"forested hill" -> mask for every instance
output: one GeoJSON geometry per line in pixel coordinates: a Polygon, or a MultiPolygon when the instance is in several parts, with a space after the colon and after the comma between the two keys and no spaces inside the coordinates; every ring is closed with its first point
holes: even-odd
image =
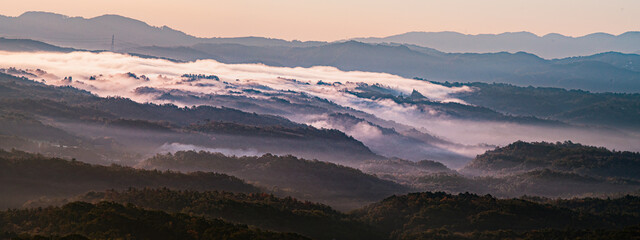
{"type": "Polygon", "coordinates": [[[238,157],[231,157],[218,153],[187,151],[180,151],[173,154],[165,154],[157,155],[142,162],[137,166],[148,169],[173,170],[188,172],[197,171],[207,171],[224,173],[239,177],[259,186],[282,191],[284,195],[289,195],[304,199],[322,202],[344,209],[352,209],[384,198],[389,195],[409,192],[409,188],[388,180],[383,180],[355,169],[331,163],[301,159],[293,156],[278,156],[270,154],[266,154],[259,157],[250,156],[238,157]]]}
{"type": "Polygon", "coordinates": [[[212,190],[239,192],[260,192],[261,190],[235,177],[223,174],[198,172],[186,174],[177,172],[144,170],[136,169],[117,165],[105,166],[86,164],[79,161],[45,157],[41,155],[17,151],[7,152],[0,149],[0,195],[4,197],[0,198],[0,208],[18,207],[27,201],[43,197],[53,198],[70,197],[93,190],[101,191],[108,189],[125,189],[131,187],[166,187],[174,189],[212,190]]]}
{"type": "Polygon", "coordinates": [[[595,93],[587,91],[544,87],[521,87],[509,84],[497,83],[451,83],[433,82],[445,86],[468,86],[475,90],[454,95],[468,103],[486,107],[502,113],[520,116],[533,116],[543,119],[551,119],[565,122],[571,124],[584,124],[605,126],[611,128],[625,128],[640,129],[640,94],[604,93],[595,93]]]}
{"type": "Polygon", "coordinates": [[[581,199],[569,200],[570,204],[566,203],[541,204],[520,199],[497,199],[489,195],[481,196],[467,193],[455,195],[438,192],[432,193],[426,192],[390,197],[380,202],[352,212],[352,216],[391,234],[391,239],[454,239],[458,240],[469,239],[615,239],[637,239],[640,233],[640,215],[637,210],[638,197],[629,197],[619,201],[599,205],[607,210],[592,211],[589,207],[594,205],[581,199]]]}
{"type": "MultiPolygon", "coordinates": [[[[365,207],[346,213],[339,212],[321,204],[300,201],[290,197],[280,198],[264,193],[241,194],[215,191],[177,191],[164,189],[130,189],[123,191],[92,192],[70,199],[71,204],[60,202],[38,202],[42,204],[60,204],[65,211],[61,212],[56,208],[36,208],[32,210],[12,211],[0,213],[1,221],[17,223],[26,219],[33,221],[32,225],[22,227],[14,226],[11,231],[20,233],[28,230],[34,225],[41,227],[35,217],[42,216],[60,220],[65,228],[78,219],[68,219],[70,211],[77,218],[86,216],[73,211],[80,210],[98,213],[105,207],[116,214],[121,214],[125,222],[129,219],[130,214],[142,208],[151,213],[150,218],[159,219],[165,215],[178,216],[197,216],[248,225],[253,229],[257,228],[272,231],[297,233],[313,239],[440,239],[455,240],[478,239],[484,240],[515,239],[637,239],[640,228],[639,196],[631,196],[605,199],[587,198],[557,200],[534,197],[505,199],[466,193],[454,195],[441,192],[429,192],[395,195],[365,207]],[[129,209],[123,215],[120,210],[129,209]]],[[[116,224],[112,232],[116,234],[129,231],[133,234],[147,234],[143,228],[133,232],[125,224],[116,224]]],[[[42,234],[60,233],[58,228],[43,228],[38,232],[42,234]]],[[[103,222],[96,220],[93,226],[98,227],[103,222]]],[[[142,218],[141,226],[147,225],[146,218],[142,218]]]]}
{"type": "Polygon", "coordinates": [[[306,47],[281,47],[249,46],[237,44],[198,44],[190,46],[170,47],[149,46],[127,49],[127,52],[174,59],[190,61],[201,59],[214,59],[221,62],[233,64],[242,63],[261,63],[272,66],[295,67],[333,66],[346,71],[385,72],[409,78],[417,77],[439,81],[466,81],[492,83],[492,82],[507,83],[522,86],[554,87],[587,90],[597,92],[619,92],[636,93],[640,91],[639,79],[640,73],[617,63],[627,58],[623,56],[613,56],[614,60],[597,58],[589,59],[576,59],[569,61],[557,61],[547,60],[526,52],[509,53],[505,52],[477,53],[445,53],[409,45],[391,44],[372,44],[353,41],[346,41],[306,47]]]}
{"type": "Polygon", "coordinates": [[[3,103],[3,109],[24,112],[51,117],[64,118],[117,118],[136,119],[152,121],[165,121],[181,125],[186,125],[207,119],[211,121],[219,121],[261,126],[278,125],[291,127],[300,125],[283,118],[271,115],[260,115],[229,108],[220,108],[204,106],[191,108],[182,108],[169,104],[162,105],[138,103],[126,98],[116,97],[100,98],[89,92],[70,87],[59,87],[51,86],[24,78],[19,78],[6,74],[0,73],[0,99],[3,103]]]}
{"type": "Polygon", "coordinates": [[[640,179],[640,153],[628,152],[612,151],[602,147],[586,146],[568,141],[555,143],[539,142],[530,143],[520,141],[492,150],[478,156],[464,168],[470,170],[501,172],[505,173],[521,171],[527,171],[535,169],[549,169],[557,171],[568,172],[584,175],[599,177],[613,177],[635,179],[640,179]]]}
{"type": "Polygon", "coordinates": [[[73,199],[74,200],[96,203],[103,201],[112,201],[124,204],[131,204],[148,209],[162,210],[172,213],[181,213],[205,216],[209,218],[220,218],[226,221],[254,226],[262,229],[283,232],[294,232],[310,238],[320,240],[343,239],[357,239],[366,240],[385,239],[383,233],[368,225],[353,220],[346,214],[335,210],[328,206],[311,202],[298,200],[290,197],[280,198],[270,194],[261,193],[243,194],[227,192],[211,191],[198,192],[194,191],[177,191],[164,188],[162,189],[130,189],[122,191],[91,192],[73,199]]]}
{"type": "Polygon", "coordinates": [[[279,239],[286,240],[309,239],[296,234],[272,232],[251,228],[245,225],[236,225],[220,220],[201,217],[178,213],[170,214],[165,212],[148,210],[130,205],[124,205],[108,202],[102,202],[95,204],[80,202],[75,202],[59,207],[4,211],[0,212],[0,239],[7,239],[145,239],[174,239],[178,240],[203,239],[239,239],[253,239],[264,240],[279,239]]]}
{"type": "Polygon", "coordinates": [[[13,125],[0,125],[0,148],[10,149],[14,148],[51,155],[72,158],[94,163],[107,163],[116,160],[131,164],[142,159],[138,156],[155,154],[159,149],[185,145],[211,149],[230,149],[240,151],[251,149],[259,153],[292,154],[308,158],[328,161],[345,162],[382,158],[359,141],[337,130],[324,130],[291,121],[278,116],[245,112],[233,108],[204,106],[180,107],[170,104],[139,103],[126,98],[116,97],[103,98],[75,88],[49,86],[39,82],[0,73],[0,122],[12,122],[13,125]],[[38,134],[34,134],[33,127],[46,130],[38,134]]]}

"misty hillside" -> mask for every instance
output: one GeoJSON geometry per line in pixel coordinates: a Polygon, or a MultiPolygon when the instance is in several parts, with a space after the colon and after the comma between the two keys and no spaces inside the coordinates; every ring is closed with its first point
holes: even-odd
{"type": "Polygon", "coordinates": [[[0,14],[0,240],[109,240],[113,239],[316,240],[640,240],[640,33],[631,22],[640,19],[640,5],[631,3],[557,2],[538,3],[504,0],[499,4],[451,1],[359,2],[209,2],[205,1],[103,2],[64,0],[54,2],[3,2],[0,14]],[[471,35],[454,32],[417,32],[422,30],[453,29],[499,33],[471,35]],[[581,36],[508,32],[515,27],[541,33],[558,31],[581,36]],[[81,15],[69,16],[47,11],[59,11],[81,15]],[[160,22],[181,27],[152,26],[160,22]]]}
{"type": "Polygon", "coordinates": [[[640,48],[640,32],[628,32],[618,35],[614,35],[603,33],[595,33],[578,37],[572,37],[554,33],[540,36],[527,32],[510,32],[498,34],[488,34],[470,35],[453,32],[410,32],[402,34],[379,38],[357,38],[353,40],[371,43],[391,43],[410,44],[433,48],[446,52],[458,52],[462,53],[469,52],[481,53],[492,52],[514,52],[525,51],[549,59],[591,55],[599,53],[613,51],[627,53],[636,53],[640,48]]]}
{"type": "MultiPolygon", "coordinates": [[[[240,155],[260,155],[268,152],[281,155],[292,154],[302,157],[344,163],[378,159],[382,156],[418,160],[429,159],[448,162],[457,167],[464,165],[470,158],[448,150],[444,146],[452,143],[395,122],[381,119],[375,115],[340,105],[330,101],[301,92],[287,90],[274,93],[266,86],[252,85],[247,88],[238,88],[228,94],[207,92],[203,94],[172,89],[145,87],[134,88],[133,93],[138,96],[164,103],[168,101],[183,106],[199,106],[195,107],[180,107],[170,104],[141,104],[129,99],[118,97],[99,98],[88,92],[66,86],[53,87],[27,80],[5,76],[6,95],[1,97],[8,98],[4,107],[10,112],[19,112],[27,116],[34,114],[54,121],[48,124],[74,134],[89,138],[106,137],[126,146],[138,146],[133,152],[154,154],[155,149],[165,144],[195,145],[205,148],[239,149],[246,153],[232,153],[240,155]],[[142,135],[133,135],[123,127],[131,129],[138,127],[148,132],[142,135]],[[376,129],[384,134],[377,136],[365,131],[362,127],[376,129]],[[293,122],[285,117],[311,125],[315,123],[325,122],[314,127],[293,122]],[[397,149],[398,145],[405,146],[411,150],[397,149]],[[162,126],[158,127],[144,126],[153,124],[162,126]],[[60,103],[60,98],[68,100],[60,103]],[[132,122],[128,126],[124,121],[132,122]],[[209,136],[215,136],[214,142],[209,136]],[[389,141],[396,142],[390,146],[389,141]],[[122,124],[112,124],[118,121],[122,124]],[[336,129],[323,130],[319,128],[336,129]]],[[[208,79],[181,77],[183,84],[200,84],[208,79]]],[[[14,69],[11,73],[37,79],[38,75],[22,70],[14,69]]],[[[501,114],[490,111],[484,119],[506,119],[501,114]]],[[[142,77],[128,72],[126,76],[137,81],[142,77]]],[[[476,109],[472,107],[463,116],[468,116],[476,109]]],[[[81,158],[86,161],[95,161],[97,158],[81,158]]],[[[82,83],[82,80],[72,80],[72,83],[82,83]]],[[[81,157],[68,155],[59,155],[70,157],[81,157]]],[[[210,80],[220,83],[224,81],[210,80]]]]}
{"type": "MultiPolygon", "coordinates": [[[[549,238],[554,239],[568,236],[572,239],[582,238],[589,239],[613,239],[630,237],[637,234],[639,219],[636,211],[624,211],[613,214],[594,214],[587,211],[575,210],[547,204],[541,204],[519,199],[496,199],[490,195],[480,196],[468,193],[455,195],[438,192],[432,193],[426,192],[390,197],[380,202],[352,212],[353,216],[389,233],[391,239],[536,239],[549,238]]],[[[614,210],[617,206],[625,208],[624,203],[610,205],[614,210]]],[[[572,202],[579,206],[581,201],[577,199],[572,202]]],[[[636,197],[630,201],[637,201],[636,197]]]]}
{"type": "Polygon", "coordinates": [[[212,190],[240,192],[257,192],[261,190],[237,178],[225,174],[197,172],[188,174],[184,173],[143,170],[117,165],[104,166],[87,164],[79,161],[46,157],[41,155],[17,151],[6,152],[0,149],[0,192],[3,197],[0,202],[0,208],[13,208],[18,207],[29,200],[35,200],[41,197],[50,198],[67,198],[93,190],[98,191],[109,189],[125,189],[131,187],[166,187],[175,189],[212,190]]]}
{"type": "Polygon", "coordinates": [[[179,213],[200,215],[240,224],[245,224],[267,230],[282,232],[293,232],[314,239],[324,240],[339,239],[360,239],[364,240],[385,239],[382,233],[370,226],[353,220],[346,214],[335,210],[328,206],[311,202],[301,201],[290,197],[280,198],[270,194],[241,194],[228,192],[208,191],[203,192],[191,191],[178,191],[162,188],[164,189],[130,189],[122,191],[91,192],[81,196],[73,198],[73,201],[82,201],[96,203],[104,201],[115,202],[122,204],[130,204],[147,209],[166,211],[172,213],[179,213]]]}
{"type": "Polygon", "coordinates": [[[366,71],[390,73],[409,78],[417,77],[435,81],[480,82],[499,82],[525,86],[538,86],[588,90],[598,92],[640,92],[640,73],[629,64],[637,55],[610,54],[606,57],[600,56],[554,60],[546,60],[525,52],[509,53],[504,52],[479,54],[473,53],[447,53],[428,51],[402,45],[370,44],[352,41],[337,43],[330,43],[322,46],[302,47],[267,47],[232,44],[198,44],[191,47],[144,47],[127,49],[126,52],[190,61],[201,59],[213,59],[226,63],[261,63],[273,66],[296,67],[333,66],[346,71],[366,71]]]}
{"type": "Polygon", "coordinates": [[[235,109],[204,106],[183,108],[172,105],[141,104],[128,99],[116,97],[101,98],[87,92],[68,87],[54,87],[28,80],[0,74],[1,97],[0,120],[14,123],[0,127],[0,135],[6,139],[0,145],[5,149],[15,148],[69,158],[75,158],[94,163],[108,163],[115,160],[130,164],[142,159],[145,154],[153,155],[159,151],[175,151],[185,147],[199,146],[200,149],[210,149],[257,155],[261,153],[294,154],[304,157],[343,162],[358,161],[380,158],[360,142],[336,130],[320,130],[313,127],[292,122],[282,117],[243,112],[235,109]],[[41,132],[34,132],[35,128],[45,130],[41,132]],[[227,126],[216,131],[216,126],[227,126]]]}
{"type": "Polygon", "coordinates": [[[11,39],[0,37],[0,51],[24,51],[28,52],[35,51],[58,52],[70,52],[76,49],[70,48],[65,48],[59,47],[42,42],[28,39],[11,39]]]}
{"type": "Polygon", "coordinates": [[[229,157],[219,153],[187,151],[181,151],[173,154],[157,155],[142,162],[137,166],[147,169],[172,170],[186,172],[203,171],[224,173],[244,179],[255,185],[276,191],[282,191],[282,195],[290,195],[302,199],[326,203],[342,209],[351,209],[383,198],[389,195],[410,191],[406,187],[390,181],[383,180],[355,169],[325,162],[304,160],[291,156],[276,156],[268,154],[258,157],[229,157]]]}
{"type": "Polygon", "coordinates": [[[435,83],[447,86],[467,86],[472,87],[474,91],[457,94],[455,96],[471,104],[487,107],[502,113],[524,116],[533,116],[543,119],[553,119],[569,123],[598,125],[626,129],[639,129],[640,124],[637,120],[640,116],[640,94],[593,93],[579,90],[569,90],[557,88],[533,87],[520,87],[508,84],[495,83],[491,84],[481,83],[435,83]]]}
{"type": "MultiPolygon", "coordinates": [[[[241,95],[234,93],[225,94],[219,92],[215,94],[190,92],[178,90],[170,90],[147,87],[136,88],[135,93],[140,96],[150,97],[158,101],[172,101],[178,104],[192,105],[193,104],[236,108],[249,112],[278,115],[319,127],[339,130],[355,138],[364,144],[375,153],[387,157],[395,157],[418,161],[426,158],[444,162],[450,166],[460,167],[469,160],[469,156],[464,156],[446,149],[447,145],[454,144],[428,133],[421,132],[407,125],[383,119],[373,114],[340,105],[333,101],[288,89],[284,91],[275,91],[267,86],[251,85],[247,87],[236,88],[243,90],[241,95]],[[404,145],[403,149],[396,148],[404,145]]],[[[501,120],[517,122],[548,122],[504,116],[500,113],[479,107],[468,106],[466,107],[454,104],[439,104],[432,101],[426,101],[432,105],[438,105],[442,110],[442,115],[454,118],[474,118],[486,120],[501,120]],[[477,112],[486,113],[481,115],[477,112]]],[[[396,100],[395,96],[384,95],[384,97],[376,98],[380,91],[395,91],[387,87],[362,83],[357,85],[355,91],[344,91],[342,85],[338,84],[334,87],[340,91],[364,100],[381,101],[388,99],[396,100]]],[[[322,82],[318,82],[315,86],[326,87],[322,82]]],[[[426,104],[418,104],[423,109],[427,108],[426,104]]],[[[305,86],[312,86],[305,83],[299,84],[305,86]]]]}
{"type": "Polygon", "coordinates": [[[616,52],[606,52],[593,55],[576,57],[572,57],[559,59],[555,59],[554,62],[565,63],[579,62],[588,61],[594,61],[605,62],[617,67],[626,69],[637,72],[640,71],[640,56],[638,52],[632,54],[628,54],[616,52]]]}
{"type": "MultiPolygon", "coordinates": [[[[117,36],[115,52],[127,52],[142,56],[153,56],[186,61],[201,59],[213,59],[226,63],[261,63],[272,66],[302,67],[321,66],[334,66],[340,69],[391,73],[410,78],[417,77],[435,81],[480,82],[499,82],[525,86],[555,87],[603,92],[640,92],[640,74],[633,59],[638,59],[634,52],[639,51],[640,33],[630,32],[616,36],[605,34],[593,34],[576,38],[552,34],[541,37],[528,33],[507,33],[496,35],[466,35],[448,32],[438,33],[409,33],[384,39],[359,39],[343,42],[290,42],[282,40],[255,37],[239,38],[197,38],[167,27],[152,27],[141,21],[115,15],[106,15],[89,19],[41,12],[28,12],[18,17],[0,17],[0,37],[33,39],[56,45],[89,50],[110,50],[112,34],[117,36]],[[476,50],[451,49],[440,45],[459,46],[478,46],[476,50]],[[548,54],[560,54],[553,60],[546,60],[539,57],[549,58],[548,54]],[[421,41],[403,40],[407,39],[417,38],[421,41]],[[611,51],[630,54],[615,54],[611,51]]],[[[31,46],[22,48],[30,51],[34,48],[50,51],[66,51],[55,47],[31,46]]]]}
{"type": "MultiPolygon", "coordinates": [[[[498,112],[480,105],[463,104],[455,102],[449,102],[433,101],[423,96],[415,90],[411,96],[398,96],[388,93],[389,89],[383,88],[379,86],[373,86],[365,84],[361,84],[355,89],[358,91],[348,91],[348,93],[363,99],[380,100],[390,100],[402,105],[414,107],[424,112],[433,111],[439,115],[451,118],[460,119],[482,121],[489,121],[512,122],[531,124],[548,125],[563,125],[562,123],[534,117],[527,114],[518,114],[522,116],[515,116],[498,112]]],[[[455,95],[475,94],[476,91],[469,91],[460,93],[455,95]]]]}
{"type": "Polygon", "coordinates": [[[519,141],[504,147],[489,151],[477,157],[464,168],[470,171],[474,170],[500,172],[505,173],[523,171],[529,171],[535,169],[549,169],[557,171],[574,173],[582,175],[607,178],[610,177],[627,178],[637,180],[640,175],[640,153],[628,152],[611,151],[605,148],[599,147],[586,146],[570,142],[558,143],[551,143],[541,142],[529,143],[519,141]]]}
{"type": "MultiPolygon", "coordinates": [[[[9,113],[24,115],[18,119],[31,119],[79,138],[63,144],[56,156],[76,158],[89,162],[123,161],[132,164],[158,152],[170,152],[195,149],[234,155],[291,154],[308,159],[316,159],[355,166],[364,161],[396,157],[413,161],[436,160],[452,168],[462,167],[473,156],[491,148],[530,136],[532,141],[537,134],[555,141],[564,141],[569,133],[574,141],[620,149],[635,150],[633,133],[616,129],[632,127],[637,102],[632,94],[595,94],[564,90],[536,92],[534,88],[495,88],[496,94],[485,94],[487,84],[437,84],[419,79],[384,80],[395,76],[381,75],[380,82],[361,82],[355,83],[324,80],[298,80],[277,75],[263,84],[210,74],[194,73],[167,77],[144,72],[151,77],[126,71],[111,78],[95,73],[75,75],[73,80],[49,77],[46,81],[61,85],[54,87],[23,79],[7,77],[4,109],[9,113]],[[112,97],[102,98],[68,86],[70,84],[109,96],[111,83],[133,81],[137,86],[117,92],[132,98],[112,97]],[[480,131],[471,142],[463,131],[480,131]],[[527,101],[514,101],[516,92],[523,92],[518,97],[528,96],[527,101]],[[412,84],[403,90],[392,84],[412,84]],[[488,96],[486,103],[476,100],[477,96],[488,96]],[[494,137],[496,132],[505,135],[504,139],[494,137]],[[437,95],[438,91],[447,91],[447,96],[437,95]],[[462,123],[456,127],[451,127],[454,122],[462,123]],[[538,107],[547,104],[554,108],[538,107]],[[579,102],[574,95],[582,96],[579,102]]],[[[56,151],[47,146],[62,145],[51,141],[52,136],[41,136],[45,144],[33,142],[27,148],[29,137],[4,134],[12,138],[4,148],[18,147],[25,150],[50,154],[56,151]]],[[[144,59],[111,53],[99,54],[75,53],[87,57],[115,57],[147,62],[186,66],[181,63],[144,59]]],[[[10,74],[37,79],[51,75],[44,70],[8,68],[10,74]]],[[[276,71],[281,69],[251,65],[276,71]]],[[[303,71],[322,69],[293,69],[303,71]]]]}
{"type": "Polygon", "coordinates": [[[444,169],[440,164],[430,161],[411,162],[395,159],[365,162],[358,167],[367,173],[374,174],[379,178],[400,183],[419,191],[445,191],[451,193],[462,193],[489,194],[501,198],[519,197],[524,195],[554,198],[566,198],[586,196],[608,196],[620,193],[633,193],[640,189],[640,182],[637,177],[638,161],[637,153],[613,151],[600,147],[592,147],[569,142],[561,143],[530,143],[519,141],[486,152],[477,156],[463,168],[456,170],[444,169]]]}

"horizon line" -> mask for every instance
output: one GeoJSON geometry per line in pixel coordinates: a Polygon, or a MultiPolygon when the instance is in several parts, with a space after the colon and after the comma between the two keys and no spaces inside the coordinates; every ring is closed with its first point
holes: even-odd
{"type": "Polygon", "coordinates": [[[383,36],[363,36],[337,39],[332,41],[316,40],[308,40],[290,39],[274,37],[253,35],[231,36],[212,36],[208,37],[204,36],[199,36],[165,25],[160,26],[152,25],[145,21],[138,19],[118,14],[108,13],[91,17],[77,16],[71,16],[54,12],[33,10],[35,11],[26,11],[19,15],[13,16],[0,14],[1,17],[15,18],[19,18],[29,13],[35,13],[55,15],[70,19],[74,18],[78,18],[86,20],[90,20],[106,16],[115,16],[141,22],[151,27],[162,29],[166,28],[183,33],[189,36],[202,39],[247,38],[261,38],[277,40],[282,40],[290,42],[324,42],[326,43],[341,42],[353,40],[380,39],[408,34],[423,33],[448,33],[457,34],[465,36],[494,36],[523,33],[533,35],[539,38],[543,38],[552,35],[558,35],[562,37],[575,38],[573,39],[602,34],[615,37],[631,33],[640,33],[640,29],[636,30],[627,30],[618,34],[611,33],[602,31],[594,32],[578,36],[574,35],[567,35],[556,32],[551,32],[544,34],[540,34],[525,30],[515,31],[509,31],[490,33],[465,33],[451,30],[435,31],[417,30],[399,33],[383,36]]]}

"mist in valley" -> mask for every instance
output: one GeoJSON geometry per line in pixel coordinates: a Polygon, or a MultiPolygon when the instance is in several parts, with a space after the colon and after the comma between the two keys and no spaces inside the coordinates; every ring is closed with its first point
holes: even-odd
{"type": "MultiPolygon", "coordinates": [[[[338,129],[358,139],[376,153],[388,157],[398,157],[416,161],[428,159],[440,161],[453,168],[459,168],[476,155],[496,146],[502,146],[517,140],[534,141],[563,141],[568,140],[620,150],[639,151],[640,142],[638,132],[567,124],[525,124],[511,121],[482,121],[451,116],[432,108],[419,107],[383,98],[366,98],[356,95],[364,89],[373,89],[395,97],[409,96],[416,92],[432,101],[457,103],[465,105],[465,101],[452,97],[457,93],[475,91],[468,87],[447,87],[420,80],[402,78],[391,74],[367,72],[344,72],[332,67],[290,68],[265,66],[260,64],[225,64],[210,60],[180,63],[159,59],[140,58],[123,54],[105,53],[73,52],[69,53],[3,53],[0,57],[0,68],[14,68],[23,70],[23,76],[51,85],[62,86],[70,85],[103,96],[120,96],[130,98],[138,102],[169,103],[181,106],[199,105],[228,106],[251,112],[281,115],[298,122],[321,128],[338,129]],[[328,117],[333,113],[342,113],[357,116],[358,122],[345,122],[344,118],[328,117]],[[309,112],[301,114],[297,111],[287,111],[287,106],[296,105],[309,112]],[[430,138],[425,140],[406,133],[409,129],[430,138]],[[224,103],[217,101],[222,96],[228,96],[224,103]],[[276,105],[279,100],[286,101],[281,105],[276,105]],[[413,152],[406,152],[410,145],[413,152]],[[265,105],[269,102],[277,102],[272,105],[265,105]]],[[[172,140],[154,144],[152,149],[173,144],[185,144],[211,149],[209,142],[181,142],[172,140]]],[[[247,150],[229,148],[227,152],[247,150]]]]}

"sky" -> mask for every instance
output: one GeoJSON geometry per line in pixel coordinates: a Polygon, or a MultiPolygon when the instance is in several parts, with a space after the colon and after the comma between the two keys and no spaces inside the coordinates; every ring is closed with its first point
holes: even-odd
{"type": "Polygon", "coordinates": [[[580,36],[596,32],[604,32],[614,34],[640,30],[640,1],[636,0],[385,0],[246,0],[0,0],[0,15],[17,16],[27,11],[45,11],[88,18],[108,14],[117,14],[144,21],[153,26],[167,26],[200,37],[224,37],[257,36],[294,40],[307,40],[330,41],[359,37],[381,37],[413,31],[453,31],[470,34],[528,31],[540,35],[555,33],[571,36],[580,36]]]}

